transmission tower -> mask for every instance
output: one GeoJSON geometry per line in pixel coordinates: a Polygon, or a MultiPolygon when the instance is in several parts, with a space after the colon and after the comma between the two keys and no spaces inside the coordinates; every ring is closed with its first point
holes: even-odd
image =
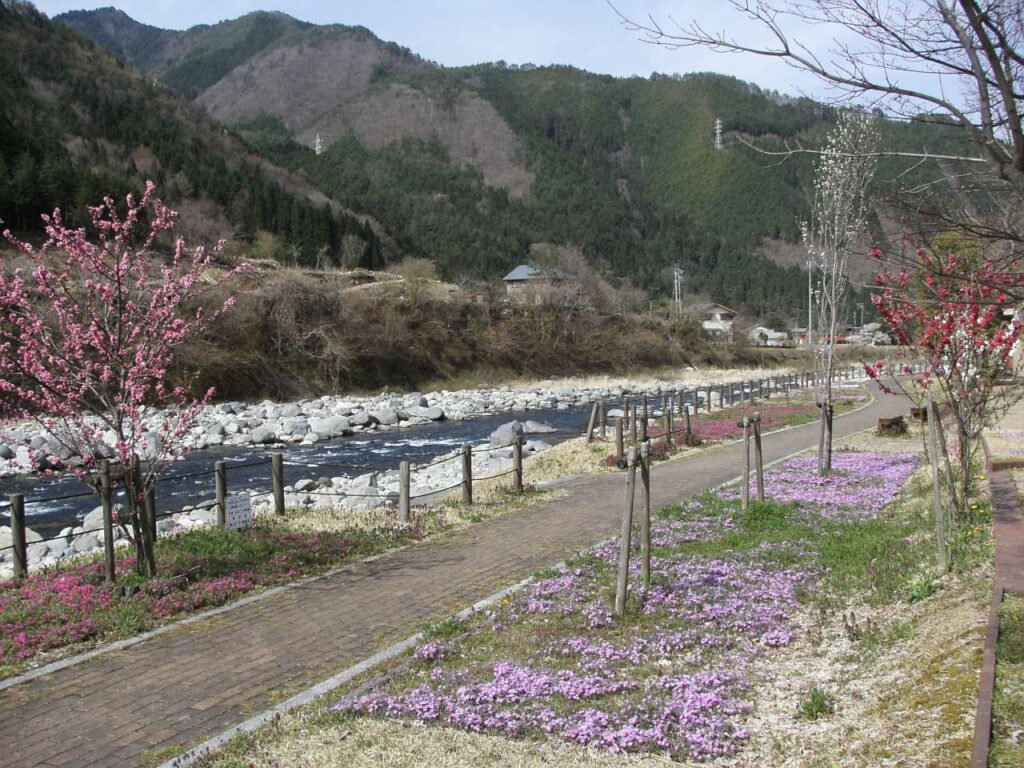
{"type": "Polygon", "coordinates": [[[320,156],[323,152],[323,144],[319,132],[316,136],[315,144],[314,148],[316,156],[320,156]]]}
{"type": "Polygon", "coordinates": [[[717,117],[714,125],[715,131],[715,150],[722,150],[722,121],[717,117]]]}

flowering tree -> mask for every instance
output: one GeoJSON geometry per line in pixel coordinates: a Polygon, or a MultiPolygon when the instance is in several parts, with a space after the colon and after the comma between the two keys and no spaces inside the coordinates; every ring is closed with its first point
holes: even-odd
{"type": "Polygon", "coordinates": [[[802,226],[803,240],[808,252],[810,268],[820,275],[818,314],[819,339],[815,351],[816,366],[820,376],[818,400],[821,411],[821,425],[818,461],[819,474],[824,475],[831,471],[833,402],[832,377],[834,372],[836,340],[848,290],[848,272],[849,256],[856,243],[865,233],[869,208],[868,187],[874,173],[878,136],[873,120],[861,112],[848,110],[841,113],[838,124],[830,133],[816,169],[811,219],[802,226]]]}
{"type": "Polygon", "coordinates": [[[64,225],[60,209],[44,218],[48,239],[39,250],[17,239],[7,230],[2,234],[31,260],[32,270],[0,271],[0,417],[34,420],[71,455],[80,457],[76,471],[84,478],[104,454],[119,460],[128,504],[128,519],[138,551],[139,570],[155,573],[153,543],[143,519],[144,498],[169,460],[183,450],[183,439],[213,390],[197,401],[184,387],[168,384],[168,370],[175,347],[198,334],[233,302],[231,298],[215,312],[204,312],[197,301],[205,291],[231,277],[232,270],[214,276],[209,266],[223,244],[209,252],[200,247],[189,252],[179,238],[166,260],[153,252],[158,236],[174,228],[177,215],[155,196],[155,186],[149,182],[140,201],[128,194],[123,216],[112,198],[89,210],[99,243],[89,242],[85,228],[73,229],[64,225]]]}
{"type": "MultiPolygon", "coordinates": [[[[872,300],[899,342],[915,357],[924,356],[929,368],[913,386],[938,392],[936,399],[948,406],[955,422],[957,439],[955,449],[959,481],[951,491],[955,508],[962,515],[968,507],[972,461],[977,454],[983,428],[1020,397],[1020,389],[1000,383],[1014,372],[1013,352],[1024,325],[1009,305],[1008,296],[1024,287],[1024,276],[1014,263],[1014,271],[1007,272],[986,256],[965,257],[954,253],[939,258],[920,248],[915,257],[925,265],[911,273],[905,266],[897,272],[881,271],[875,279],[881,290],[872,300]]],[[[865,366],[869,377],[878,378],[886,371],[883,363],[865,366]]],[[[907,391],[893,375],[894,387],[907,391]]]]}

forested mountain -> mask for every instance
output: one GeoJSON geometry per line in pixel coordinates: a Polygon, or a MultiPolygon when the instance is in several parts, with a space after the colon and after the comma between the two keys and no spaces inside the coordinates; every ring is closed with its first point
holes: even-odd
{"type": "Polygon", "coordinates": [[[42,227],[38,215],[60,205],[73,223],[87,222],[85,207],[104,197],[140,189],[146,178],[156,181],[163,196],[189,212],[185,225],[200,239],[251,238],[263,230],[292,246],[278,254],[304,264],[320,260],[339,264],[345,254],[369,267],[382,264],[381,243],[369,223],[349,212],[301,178],[258,157],[203,112],[145,76],[123,66],[89,40],[45,18],[26,3],[0,2],[0,217],[8,227],[25,230],[42,227]]]}
{"type": "MultiPolygon", "coordinates": [[[[193,101],[232,132],[216,140],[237,150],[236,135],[256,154],[295,172],[347,209],[372,218],[388,236],[388,259],[408,255],[430,258],[449,279],[492,278],[524,259],[532,243],[547,242],[580,247],[590,263],[648,289],[663,290],[672,266],[685,269],[688,290],[759,312],[795,310],[805,300],[806,282],[796,266],[780,266],[763,254],[783,251],[799,237],[799,221],[806,216],[812,165],[808,157],[772,163],[742,143],[743,138],[772,149],[789,140],[817,144],[834,118],[833,111],[809,100],[785,98],[731,78],[712,74],[620,79],[563,67],[514,66],[500,62],[454,69],[440,67],[359,27],[309,25],[278,13],[253,13],[239,19],[178,32],[146,26],[113,9],[66,14],[58,20],[112,51],[125,65],[114,91],[134,116],[148,99],[191,117],[196,109],[171,97],[173,92],[193,101]],[[714,120],[724,124],[724,148],[714,149],[714,120]],[[127,67],[136,67],[148,77],[133,77],[127,67]],[[312,151],[319,135],[324,152],[312,151]]],[[[339,238],[269,204],[253,205],[244,178],[234,188],[221,188],[198,168],[188,179],[196,195],[217,201],[244,233],[271,230],[289,244],[298,237],[306,260],[326,235],[334,255],[339,238]]],[[[883,125],[893,143],[919,146],[936,135],[927,126],[883,125]]],[[[107,60],[51,26],[50,33],[112,73],[107,60]]],[[[126,137],[127,127],[113,125],[111,141],[128,147],[149,146],[149,135],[126,137]]],[[[367,224],[355,232],[367,245],[362,260],[372,262],[382,252],[367,224]]],[[[35,97],[31,79],[20,63],[7,66],[23,78],[20,99],[35,97]]],[[[184,161],[160,158],[164,180],[171,182],[184,161]]],[[[107,114],[112,110],[84,102],[79,114],[107,114]]],[[[914,169],[915,178],[937,173],[926,164],[914,169]]],[[[903,168],[889,162],[883,174],[894,178],[903,168]]],[[[197,143],[178,138],[183,153],[197,143]]],[[[210,128],[216,123],[205,117],[196,123],[210,128]]]]}

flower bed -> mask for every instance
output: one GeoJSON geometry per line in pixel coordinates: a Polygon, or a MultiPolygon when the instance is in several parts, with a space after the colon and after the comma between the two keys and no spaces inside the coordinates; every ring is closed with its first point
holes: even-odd
{"type": "MultiPolygon", "coordinates": [[[[401,718],[516,736],[555,737],[611,752],[661,752],[677,759],[703,760],[736,753],[750,737],[742,725],[760,681],[753,662],[792,642],[798,630],[793,618],[802,596],[812,590],[834,562],[817,545],[837,534],[850,535],[893,499],[917,462],[870,454],[848,459],[862,474],[836,473],[834,492],[819,486],[820,496],[786,504],[768,503],[741,515],[734,502],[710,496],[673,511],[652,526],[652,585],[647,591],[635,588],[627,618],[616,621],[610,613],[618,543],[610,539],[557,572],[544,575],[519,594],[464,628],[450,626],[416,650],[407,669],[386,680],[376,691],[342,700],[336,707],[342,711],[401,718]],[[856,516],[831,514],[834,499],[852,500],[856,494],[873,505],[856,516]]],[[[792,478],[813,472],[802,458],[780,468],[775,491],[785,497],[792,478]]],[[[863,570],[865,564],[844,551],[835,566],[863,570]]],[[[882,543],[889,548],[905,534],[900,530],[882,543]]],[[[633,584],[638,582],[639,564],[631,563],[633,584]]]]}
{"type": "Polygon", "coordinates": [[[135,557],[122,555],[117,562],[118,585],[105,583],[103,562],[87,562],[31,576],[21,581],[8,580],[0,583],[0,674],[14,672],[16,666],[47,652],[86,641],[124,637],[143,631],[174,617],[221,604],[250,591],[319,571],[352,558],[367,555],[418,536],[415,529],[395,528],[336,532],[296,533],[261,525],[239,532],[209,528],[157,540],[157,556],[161,577],[141,581],[135,574],[135,557]]]}

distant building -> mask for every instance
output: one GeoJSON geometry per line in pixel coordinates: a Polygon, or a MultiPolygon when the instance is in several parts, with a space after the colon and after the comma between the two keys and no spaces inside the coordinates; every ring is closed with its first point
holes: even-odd
{"type": "Polygon", "coordinates": [[[717,341],[728,342],[733,341],[733,326],[738,314],[735,310],[717,303],[707,303],[689,307],[685,310],[686,314],[698,317],[705,332],[717,341]]]}
{"type": "Polygon", "coordinates": [[[571,281],[571,276],[557,270],[541,270],[529,265],[519,265],[502,279],[505,283],[507,296],[518,301],[534,301],[539,303],[543,298],[563,289],[567,282],[571,281]]]}
{"type": "Polygon", "coordinates": [[[759,346],[772,347],[787,347],[792,346],[792,341],[788,332],[773,330],[764,326],[754,326],[747,334],[748,339],[753,343],[759,346]]]}

